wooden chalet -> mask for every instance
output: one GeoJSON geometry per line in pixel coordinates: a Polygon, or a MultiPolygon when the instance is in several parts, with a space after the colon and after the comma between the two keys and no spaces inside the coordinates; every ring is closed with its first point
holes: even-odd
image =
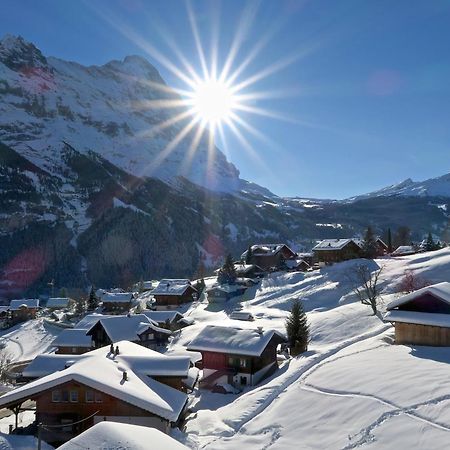
{"type": "MultiPolygon", "coordinates": [[[[45,441],[54,445],[63,443],[100,422],[119,422],[155,428],[167,433],[171,425],[176,424],[182,419],[187,401],[186,393],[174,387],[190,376],[190,357],[169,357],[126,341],[117,342],[119,354],[111,353],[109,346],[78,356],[77,360],[66,360],[61,370],[53,371],[25,385],[4,394],[0,399],[0,408],[7,408],[15,412],[17,425],[17,418],[24,402],[31,400],[36,401],[36,419],[34,429],[37,433],[37,423],[43,423],[41,438],[45,441]]],[[[62,355],[52,355],[60,361],[62,355]]]]}
{"type": "Polygon", "coordinates": [[[93,349],[92,337],[86,334],[88,330],[82,329],[70,328],[62,331],[55,339],[52,343],[52,346],[56,347],[55,354],[82,354],[87,352],[93,349]]]}
{"type": "Polygon", "coordinates": [[[405,246],[400,246],[395,249],[391,254],[391,256],[397,257],[398,256],[408,256],[417,253],[416,249],[411,245],[412,246],[409,245],[405,246]]]}
{"type": "Polygon", "coordinates": [[[188,317],[186,317],[178,311],[170,310],[165,311],[163,310],[159,311],[145,310],[141,314],[145,314],[148,318],[157,323],[160,328],[167,329],[171,331],[176,331],[181,329],[192,324],[194,320],[188,317]]]}
{"type": "Polygon", "coordinates": [[[194,288],[189,279],[162,279],[157,286],[152,292],[154,302],[153,306],[157,309],[170,309],[192,301],[197,298],[198,293],[196,288],[194,288]]]}
{"type": "Polygon", "coordinates": [[[241,259],[247,261],[248,264],[256,265],[257,266],[265,271],[283,266],[283,262],[297,257],[296,253],[285,244],[259,244],[251,246],[251,255],[249,262],[247,256],[248,251],[246,251],[242,254],[241,259]]]}
{"type": "Polygon", "coordinates": [[[236,284],[235,285],[221,284],[215,284],[206,291],[209,303],[224,302],[241,295],[244,294],[247,288],[244,286],[236,284]]]}
{"type": "Polygon", "coordinates": [[[74,304],[75,302],[73,299],[65,297],[52,297],[47,300],[46,305],[45,307],[51,311],[60,310],[67,310],[71,308],[74,304]]]}
{"type": "Polygon", "coordinates": [[[304,272],[308,271],[311,267],[307,262],[302,259],[292,259],[294,260],[290,260],[286,261],[286,264],[289,271],[298,272],[304,272]]]}
{"type": "Polygon", "coordinates": [[[104,312],[111,314],[122,314],[127,313],[130,309],[132,305],[134,298],[134,294],[129,292],[104,292],[101,296],[102,307],[104,312]]]}
{"type": "Polygon", "coordinates": [[[425,287],[409,294],[403,296],[388,305],[384,320],[393,323],[395,328],[395,340],[396,344],[439,346],[450,346],[450,282],[443,282],[434,285],[425,287]]]}
{"type": "Polygon", "coordinates": [[[237,277],[255,279],[264,277],[265,273],[265,272],[262,268],[257,265],[254,264],[236,263],[234,265],[237,277]]]}
{"type": "Polygon", "coordinates": [[[316,260],[320,263],[333,263],[358,258],[362,256],[362,247],[353,239],[325,239],[315,246],[312,250],[316,260]]]}
{"type": "Polygon", "coordinates": [[[286,338],[275,330],[251,329],[242,329],[233,327],[213,326],[206,326],[188,346],[188,351],[200,352],[202,355],[201,366],[203,370],[203,377],[200,381],[201,386],[207,388],[213,388],[222,384],[237,386],[254,385],[272,373],[278,368],[277,357],[277,347],[282,343],[286,342],[286,338]]]}
{"type": "Polygon", "coordinates": [[[13,325],[22,322],[36,318],[36,315],[39,309],[39,299],[17,299],[15,300],[11,300],[9,308],[9,320],[13,325]]]}
{"type": "Polygon", "coordinates": [[[169,338],[172,334],[170,330],[159,327],[157,323],[152,320],[144,314],[113,316],[104,318],[100,318],[86,331],[86,335],[91,337],[94,349],[107,345],[114,344],[119,341],[127,340],[148,348],[155,348],[167,344],[169,338]]]}

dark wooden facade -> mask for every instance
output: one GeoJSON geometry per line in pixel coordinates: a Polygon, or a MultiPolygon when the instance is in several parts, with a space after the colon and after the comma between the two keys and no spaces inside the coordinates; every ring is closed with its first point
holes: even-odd
{"type": "Polygon", "coordinates": [[[49,443],[59,444],[68,440],[94,425],[95,421],[105,417],[118,417],[131,418],[131,424],[134,418],[153,418],[152,423],[161,430],[166,430],[169,424],[167,420],[128,403],[78,382],[71,381],[49,389],[42,392],[32,398],[36,403],[36,421],[50,426],[55,425],[63,425],[79,421],[95,414],[95,416],[76,425],[69,425],[64,428],[56,428],[49,431],[44,428],[42,432],[42,439],[49,443]]]}
{"type": "Polygon", "coordinates": [[[183,304],[194,301],[194,296],[197,292],[195,288],[191,286],[187,286],[187,287],[183,294],[177,295],[173,295],[155,294],[154,297],[155,301],[154,306],[159,307],[164,307],[168,309],[172,307],[177,307],[183,304]]]}
{"type": "MultiPolygon", "coordinates": [[[[164,345],[168,342],[169,334],[156,331],[150,328],[139,335],[136,334],[135,339],[128,339],[132,342],[143,346],[147,348],[154,348],[160,345],[164,345]]],[[[100,321],[86,333],[92,337],[93,345],[94,348],[98,348],[106,346],[114,343],[109,336],[105,330],[101,322],[100,321]]]]}
{"type": "Polygon", "coordinates": [[[10,313],[9,319],[10,321],[13,325],[18,323],[25,322],[25,321],[35,319],[38,311],[38,308],[31,308],[24,306],[22,306],[15,310],[11,310],[10,313]]]}
{"type": "Polygon", "coordinates": [[[55,354],[65,354],[70,355],[68,354],[77,355],[83,354],[92,350],[92,348],[75,346],[58,346],[55,352],[55,354]]]}
{"type": "Polygon", "coordinates": [[[332,248],[328,249],[313,250],[316,258],[318,262],[331,263],[339,262],[357,258],[361,257],[362,253],[362,249],[354,241],[350,240],[346,245],[339,249],[332,248]]]}
{"type": "Polygon", "coordinates": [[[102,306],[103,308],[103,312],[106,312],[110,314],[123,314],[128,313],[132,305],[132,301],[131,300],[128,302],[117,302],[107,301],[103,302],[102,306]]]}

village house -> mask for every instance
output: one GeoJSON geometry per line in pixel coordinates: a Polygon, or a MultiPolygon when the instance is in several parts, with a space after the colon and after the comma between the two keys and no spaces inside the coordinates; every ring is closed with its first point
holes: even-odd
{"type": "Polygon", "coordinates": [[[277,268],[282,267],[285,261],[296,258],[296,253],[289,248],[286,244],[259,244],[251,246],[251,253],[250,258],[247,258],[248,249],[241,256],[241,260],[246,261],[246,263],[258,266],[265,271],[277,268]]]}
{"type": "Polygon", "coordinates": [[[142,293],[144,292],[148,292],[152,291],[155,287],[155,282],[153,281],[141,281],[134,284],[133,284],[132,288],[134,292],[142,293]]]}
{"type": "Polygon", "coordinates": [[[316,260],[320,263],[324,263],[328,264],[358,258],[362,256],[362,247],[356,243],[354,239],[324,239],[312,249],[316,260]]]}
{"type": "Polygon", "coordinates": [[[130,341],[148,348],[155,348],[167,344],[169,338],[172,334],[170,330],[159,327],[157,323],[144,314],[127,315],[106,317],[107,318],[100,318],[86,331],[86,335],[92,337],[93,347],[98,348],[107,345],[114,344],[119,341],[126,340],[130,341]]]}
{"type": "Polygon", "coordinates": [[[234,265],[237,277],[254,279],[261,278],[265,275],[265,271],[260,267],[254,264],[236,263],[234,265]]]}
{"type": "Polygon", "coordinates": [[[121,314],[125,313],[129,311],[132,305],[134,298],[134,294],[129,292],[104,292],[101,296],[103,311],[108,313],[115,314],[121,314]]]}
{"type": "Polygon", "coordinates": [[[17,299],[15,300],[11,300],[9,308],[9,320],[11,324],[15,324],[36,318],[36,315],[39,309],[39,299],[17,299]]]}
{"type": "Polygon", "coordinates": [[[395,257],[398,256],[408,256],[417,253],[416,249],[412,246],[398,246],[390,255],[395,257]]]}
{"type": "Polygon", "coordinates": [[[52,343],[52,346],[56,347],[55,354],[82,354],[92,350],[93,346],[92,337],[87,335],[87,330],[81,329],[72,328],[63,330],[55,339],[52,343]]]}
{"type": "MultiPolygon", "coordinates": [[[[0,397],[0,408],[8,408],[16,414],[16,429],[18,416],[26,400],[33,400],[36,404],[35,432],[38,423],[44,424],[41,436],[43,440],[54,445],[64,443],[97,423],[105,421],[126,423],[151,427],[167,433],[171,425],[175,425],[182,419],[188,397],[183,390],[183,380],[189,377],[190,357],[169,357],[126,341],[117,342],[117,352],[111,353],[109,345],[82,355],[78,355],[78,359],[66,360],[63,370],[57,370],[9,392],[0,397]]],[[[62,355],[52,355],[60,361],[62,355]]]]}
{"type": "Polygon", "coordinates": [[[46,303],[46,308],[52,311],[61,309],[65,309],[66,310],[71,308],[74,304],[74,300],[66,297],[57,297],[59,298],[53,297],[55,298],[49,298],[46,303]]]}
{"type": "Polygon", "coordinates": [[[256,329],[244,329],[232,327],[216,326],[208,325],[191,342],[187,347],[188,351],[200,352],[202,356],[201,365],[203,372],[203,377],[200,381],[201,387],[213,389],[224,384],[238,386],[255,385],[278,369],[277,354],[277,347],[286,341],[285,337],[277,331],[271,330],[264,330],[260,327],[256,329]]]}
{"type": "Polygon", "coordinates": [[[145,310],[141,313],[144,314],[153,321],[157,323],[159,327],[167,329],[171,331],[176,331],[187,326],[191,325],[194,321],[192,318],[186,317],[178,311],[169,310],[165,311],[157,311],[145,310]]]}
{"type": "Polygon", "coordinates": [[[245,293],[246,287],[241,285],[215,284],[206,290],[209,303],[224,302],[241,295],[245,293]]]}
{"type": "Polygon", "coordinates": [[[450,282],[443,282],[434,285],[425,287],[396,299],[387,306],[387,311],[384,317],[385,321],[393,323],[395,328],[395,340],[396,344],[418,345],[441,346],[450,346],[450,282]]]}
{"type": "Polygon", "coordinates": [[[188,448],[173,438],[162,432],[156,429],[143,426],[121,423],[104,421],[96,424],[92,427],[72,439],[58,448],[60,450],[72,450],[93,449],[101,443],[101,449],[125,449],[122,443],[126,443],[126,448],[134,450],[148,450],[151,442],[151,450],[188,450],[188,448]]]}
{"type": "Polygon", "coordinates": [[[286,261],[287,270],[291,271],[298,272],[304,272],[308,271],[311,267],[307,262],[302,259],[294,259],[286,261]]]}
{"type": "Polygon", "coordinates": [[[154,298],[154,302],[153,306],[157,309],[169,309],[177,307],[182,304],[190,302],[197,298],[198,293],[191,283],[189,279],[164,279],[159,282],[158,286],[151,292],[154,298]]]}

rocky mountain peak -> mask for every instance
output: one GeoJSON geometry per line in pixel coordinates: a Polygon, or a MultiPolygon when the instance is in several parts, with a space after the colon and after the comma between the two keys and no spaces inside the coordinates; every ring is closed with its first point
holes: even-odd
{"type": "Polygon", "coordinates": [[[43,69],[48,70],[47,60],[42,54],[40,50],[31,43],[22,38],[24,37],[7,34],[0,41],[0,61],[13,71],[21,71],[26,73],[37,69],[43,69]]]}

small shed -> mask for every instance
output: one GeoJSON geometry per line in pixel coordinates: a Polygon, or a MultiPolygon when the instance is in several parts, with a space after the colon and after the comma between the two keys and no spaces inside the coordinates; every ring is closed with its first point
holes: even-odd
{"type": "Polygon", "coordinates": [[[403,296],[388,305],[384,320],[393,323],[395,328],[395,344],[423,345],[434,346],[450,346],[450,282],[443,282],[434,285],[425,287],[409,294],[403,296]]]}
{"type": "Polygon", "coordinates": [[[228,301],[232,298],[242,295],[246,291],[246,287],[241,285],[216,284],[211,287],[207,290],[208,301],[209,303],[222,302],[228,301]]]}

